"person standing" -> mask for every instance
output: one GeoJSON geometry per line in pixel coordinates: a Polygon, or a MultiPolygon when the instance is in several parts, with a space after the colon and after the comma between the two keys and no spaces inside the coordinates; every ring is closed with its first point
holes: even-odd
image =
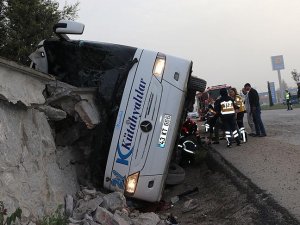
{"type": "Polygon", "coordinates": [[[287,110],[293,110],[291,102],[291,95],[289,91],[287,90],[285,90],[285,97],[287,106],[287,110]]]}
{"type": "Polygon", "coordinates": [[[298,103],[300,103],[300,81],[298,81],[297,84],[298,88],[297,95],[298,99],[298,103]]]}
{"type": "Polygon", "coordinates": [[[247,116],[247,118],[248,124],[251,130],[251,133],[248,135],[252,136],[255,135],[256,132],[255,127],[253,120],[253,117],[251,113],[251,109],[249,101],[248,93],[245,89],[244,87],[242,90],[242,92],[245,97],[245,105],[247,116]]]}
{"type": "Polygon", "coordinates": [[[261,119],[261,110],[260,105],[258,92],[253,88],[251,86],[248,82],[244,86],[245,89],[248,93],[248,97],[250,106],[250,112],[252,115],[255,127],[256,133],[254,136],[264,137],[267,136],[264,126],[264,125],[261,119]]]}
{"type": "Polygon", "coordinates": [[[213,144],[219,144],[219,130],[217,126],[216,128],[216,124],[218,120],[218,116],[219,117],[214,108],[212,104],[211,103],[208,107],[207,120],[208,125],[209,123],[209,145],[212,141],[213,144]],[[213,141],[213,133],[215,134],[214,139],[213,141]]]}
{"type": "Polygon", "coordinates": [[[231,88],[229,91],[229,96],[233,98],[235,101],[237,105],[238,109],[236,109],[236,118],[237,124],[241,138],[244,141],[242,142],[246,142],[246,134],[243,121],[245,110],[245,106],[242,98],[237,92],[236,88],[231,88]]]}
{"type": "Polygon", "coordinates": [[[220,88],[220,93],[221,97],[217,99],[214,105],[215,106],[215,110],[218,115],[220,115],[220,117],[224,126],[227,143],[227,147],[231,147],[232,145],[232,139],[231,141],[232,134],[236,142],[239,147],[240,145],[240,140],[239,135],[237,130],[235,114],[235,109],[237,109],[237,107],[235,101],[229,96],[228,95],[227,90],[226,88],[222,88],[221,90],[220,88]]]}

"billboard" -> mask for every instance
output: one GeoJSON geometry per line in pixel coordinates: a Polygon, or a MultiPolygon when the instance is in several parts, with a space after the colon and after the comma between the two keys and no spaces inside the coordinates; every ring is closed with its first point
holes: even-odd
{"type": "Polygon", "coordinates": [[[272,66],[273,70],[280,70],[284,69],[284,64],[283,55],[280,55],[276,56],[271,56],[272,66]]]}
{"type": "Polygon", "coordinates": [[[277,103],[276,94],[275,87],[275,83],[273,82],[269,82],[270,91],[271,93],[272,101],[273,103],[277,103]]]}

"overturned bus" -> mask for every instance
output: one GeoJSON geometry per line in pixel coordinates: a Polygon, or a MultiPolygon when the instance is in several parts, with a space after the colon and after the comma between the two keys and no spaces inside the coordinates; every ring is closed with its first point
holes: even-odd
{"type": "Polygon", "coordinates": [[[72,21],[61,21],[53,27],[58,37],[45,40],[40,43],[36,52],[31,55],[33,67],[40,71],[54,75],[62,81],[78,87],[97,87],[97,103],[99,107],[101,123],[99,125],[104,132],[99,136],[100,144],[94,151],[99,151],[107,157],[105,171],[103,178],[103,184],[105,188],[122,192],[127,196],[152,202],[159,201],[161,198],[171,157],[181,124],[185,119],[188,110],[194,103],[196,91],[205,91],[206,81],[192,76],[192,61],[161,53],[138,48],[114,44],[77,40],[70,40],[66,34],[82,34],[85,25],[72,21]]]}

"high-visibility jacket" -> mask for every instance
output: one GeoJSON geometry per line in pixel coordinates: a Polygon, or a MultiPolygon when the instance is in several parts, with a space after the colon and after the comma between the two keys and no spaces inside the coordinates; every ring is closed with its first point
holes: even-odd
{"type": "Polygon", "coordinates": [[[224,115],[233,114],[235,113],[234,104],[232,100],[227,100],[229,101],[222,101],[221,104],[221,114],[224,115]]]}
{"type": "Polygon", "coordinates": [[[285,96],[286,100],[289,100],[290,98],[290,92],[286,92],[285,96]]]}
{"type": "Polygon", "coordinates": [[[219,98],[218,98],[215,103],[214,106],[215,106],[215,110],[217,113],[217,114],[221,116],[221,118],[225,116],[234,116],[235,114],[235,110],[237,107],[236,103],[235,102],[231,97],[227,96],[223,96],[219,98]]]}
{"type": "Polygon", "coordinates": [[[240,112],[244,112],[245,111],[245,107],[242,97],[240,95],[236,95],[235,100],[236,103],[239,108],[238,111],[240,112]]]}

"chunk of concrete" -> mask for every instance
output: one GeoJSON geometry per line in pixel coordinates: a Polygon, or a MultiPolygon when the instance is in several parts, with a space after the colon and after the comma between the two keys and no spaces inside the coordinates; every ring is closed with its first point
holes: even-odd
{"type": "Polygon", "coordinates": [[[93,217],[94,221],[101,224],[102,225],[119,225],[119,224],[115,219],[113,214],[106,209],[101,207],[98,207],[96,211],[94,216],[93,217]]]}
{"type": "Polygon", "coordinates": [[[128,214],[129,214],[127,210],[126,209],[122,209],[122,211],[116,210],[114,214],[114,217],[117,222],[122,225],[132,225],[133,223],[129,217],[128,214]]]}
{"type": "Polygon", "coordinates": [[[93,212],[100,206],[103,201],[102,197],[99,196],[91,200],[87,201],[86,201],[82,199],[78,201],[77,206],[73,213],[75,219],[83,219],[85,214],[87,213],[88,214],[93,212]]]}
{"type": "Polygon", "coordinates": [[[112,212],[115,212],[117,210],[121,210],[121,209],[126,207],[126,199],[124,195],[122,193],[118,192],[114,192],[109,194],[108,194],[103,197],[103,202],[102,207],[106,208],[107,209],[112,212]]]}
{"type": "Polygon", "coordinates": [[[146,213],[140,214],[138,218],[134,219],[133,218],[134,225],[157,225],[160,221],[160,219],[158,215],[152,212],[150,213],[146,213]]]}
{"type": "Polygon", "coordinates": [[[97,107],[95,96],[97,88],[79,88],[59,82],[60,83],[52,83],[47,85],[47,89],[49,96],[46,103],[54,107],[59,108],[66,112],[67,114],[72,116],[76,119],[78,114],[80,119],[85,123],[87,128],[90,129],[94,128],[96,125],[100,123],[100,114],[97,107]]]}
{"type": "Polygon", "coordinates": [[[49,106],[45,105],[41,105],[36,107],[34,107],[38,110],[42,112],[44,112],[48,119],[54,121],[58,121],[66,118],[67,117],[67,113],[65,111],[49,106]]]}
{"type": "Polygon", "coordinates": [[[99,112],[97,109],[96,105],[86,100],[82,100],[75,105],[75,110],[79,115],[82,120],[86,125],[88,129],[92,129],[93,128],[98,124],[100,123],[100,119],[99,112]]]}

